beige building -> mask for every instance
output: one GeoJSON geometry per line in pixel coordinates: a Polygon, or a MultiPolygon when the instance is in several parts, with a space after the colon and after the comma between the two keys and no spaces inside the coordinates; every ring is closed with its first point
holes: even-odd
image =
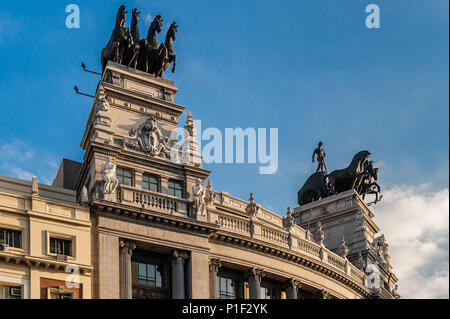
{"type": "MultiPolygon", "coordinates": [[[[364,298],[376,296],[392,298],[396,277],[391,273],[364,273],[365,262],[378,263],[384,252],[374,236],[379,230],[372,220],[373,213],[356,192],[343,193],[287,212],[283,217],[260,206],[252,193],[248,201],[236,198],[225,192],[213,190],[208,171],[203,169],[192,115],[188,115],[183,131],[183,144],[178,148],[172,133],[178,126],[178,119],[186,108],[173,102],[177,89],[172,81],[156,77],[109,61],[100,81],[81,143],[85,152],[83,163],[64,160],[53,187],[39,185],[39,193],[32,192],[31,183],[5,178],[4,184],[20,184],[21,193],[15,194],[12,187],[1,186],[0,213],[0,227],[20,230],[23,246],[0,254],[0,284],[23,287],[23,297],[40,298],[43,290],[37,283],[43,278],[64,281],[66,263],[77,264],[81,269],[83,298],[247,298],[253,299],[364,298]],[[71,241],[72,253],[70,260],[61,261],[48,249],[52,236],[71,241]],[[377,289],[370,284],[374,279],[383,287],[377,289]],[[324,222],[325,232],[319,226],[318,221],[324,222]]],[[[388,270],[390,263],[384,259],[388,270]]]]}
{"type": "Polygon", "coordinates": [[[92,268],[91,261],[90,220],[89,209],[76,203],[76,193],[71,190],[39,184],[35,178],[31,181],[26,181],[0,176],[0,299],[30,298],[37,299],[91,298],[91,278],[92,268]]]}

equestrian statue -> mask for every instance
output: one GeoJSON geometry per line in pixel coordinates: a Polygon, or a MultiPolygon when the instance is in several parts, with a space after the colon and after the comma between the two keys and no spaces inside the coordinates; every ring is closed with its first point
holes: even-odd
{"type": "Polygon", "coordinates": [[[372,194],[376,195],[375,204],[383,197],[379,195],[381,191],[380,187],[376,181],[378,178],[378,168],[373,168],[373,161],[369,161],[370,152],[365,150],[358,152],[353,158],[350,164],[347,168],[333,171],[328,175],[325,160],[325,152],[321,147],[323,142],[320,142],[318,148],[316,148],[313,154],[313,161],[316,154],[319,164],[316,172],[309,177],[303,186],[298,192],[298,201],[299,205],[303,205],[334,195],[348,190],[353,189],[364,198],[367,194],[372,194]]]}

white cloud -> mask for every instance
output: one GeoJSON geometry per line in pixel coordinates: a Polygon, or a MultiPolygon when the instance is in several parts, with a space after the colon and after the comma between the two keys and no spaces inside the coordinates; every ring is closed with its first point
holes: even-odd
{"type": "Polygon", "coordinates": [[[383,200],[373,208],[375,215],[374,220],[386,236],[390,249],[391,263],[394,267],[393,271],[399,278],[399,284],[400,294],[405,298],[449,298],[449,256],[448,252],[449,232],[449,190],[445,189],[433,192],[429,183],[415,187],[407,186],[396,186],[383,192],[383,200]]]}
{"type": "Polygon", "coordinates": [[[29,145],[18,139],[13,139],[12,141],[0,143],[0,174],[26,180],[31,180],[33,176],[37,176],[40,183],[51,184],[59,167],[58,163],[53,156],[46,151],[44,152],[37,152],[29,145]]]}
{"type": "Polygon", "coordinates": [[[10,169],[14,175],[13,177],[20,179],[27,180],[31,180],[34,175],[35,177],[35,175],[29,172],[17,167],[13,167],[10,169]]]}
{"type": "Polygon", "coordinates": [[[16,160],[27,160],[32,158],[33,157],[33,153],[22,141],[18,139],[15,139],[11,142],[0,145],[0,152],[2,156],[14,158],[16,160]]]}

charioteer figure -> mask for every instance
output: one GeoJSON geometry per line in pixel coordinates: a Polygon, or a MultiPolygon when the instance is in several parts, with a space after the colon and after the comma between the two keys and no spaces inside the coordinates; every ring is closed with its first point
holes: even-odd
{"type": "Polygon", "coordinates": [[[314,150],[312,157],[312,162],[314,163],[315,156],[317,155],[317,159],[318,165],[316,172],[319,172],[319,170],[328,174],[325,160],[326,154],[322,147],[323,143],[321,141],[318,143],[318,147],[314,150]]]}

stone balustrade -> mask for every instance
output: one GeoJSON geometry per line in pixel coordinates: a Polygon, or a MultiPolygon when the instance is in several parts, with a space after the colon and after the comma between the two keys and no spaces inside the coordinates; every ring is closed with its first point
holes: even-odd
{"type": "Polygon", "coordinates": [[[119,191],[120,195],[118,198],[121,202],[125,204],[143,208],[146,208],[165,213],[187,216],[188,208],[188,203],[186,200],[182,199],[162,193],[144,190],[140,190],[130,186],[120,185],[119,191]]]}
{"type": "Polygon", "coordinates": [[[215,205],[220,206],[236,213],[236,215],[225,213],[220,211],[218,215],[218,222],[220,229],[225,231],[239,234],[278,246],[284,249],[289,249],[294,253],[298,253],[316,262],[320,262],[332,271],[351,277],[354,282],[360,285],[364,285],[365,279],[365,274],[347,260],[328,249],[307,238],[306,231],[302,228],[295,224],[288,229],[283,228],[283,217],[261,207],[253,223],[260,228],[259,233],[252,233],[252,222],[249,217],[245,217],[245,208],[248,202],[231,196],[224,192],[218,192],[214,202],[215,205]]]}

